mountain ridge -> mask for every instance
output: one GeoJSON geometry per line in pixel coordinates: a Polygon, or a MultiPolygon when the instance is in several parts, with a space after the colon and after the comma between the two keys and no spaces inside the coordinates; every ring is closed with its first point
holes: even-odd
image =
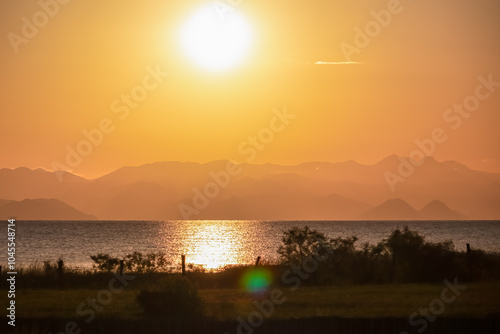
{"type": "MultiPolygon", "coordinates": [[[[290,166],[271,164],[241,164],[229,174],[227,159],[204,163],[167,161],[150,163],[138,166],[125,166],[98,178],[89,180],[68,172],[64,174],[61,183],[55,172],[38,169],[19,168],[15,169],[0,169],[0,198],[16,201],[39,198],[57,199],[82,212],[104,219],[220,219],[230,216],[238,219],[237,212],[258,219],[281,218],[345,220],[357,219],[390,199],[399,198],[413,208],[423,208],[438,199],[442,204],[435,203],[424,211],[403,209],[401,202],[392,209],[407,212],[399,217],[439,217],[441,219],[500,219],[500,174],[476,171],[454,161],[439,162],[429,157],[416,167],[414,173],[397,185],[395,192],[391,191],[384,177],[388,167],[392,173],[397,173],[397,163],[407,158],[391,155],[373,165],[363,165],[351,160],[337,163],[321,162],[308,162],[290,166]],[[195,208],[189,217],[183,216],[180,206],[193,208],[195,196],[205,197],[203,208],[195,208]],[[240,209],[229,208],[235,202],[240,209]],[[460,213],[449,208],[460,208],[460,213]],[[276,207],[268,206],[272,202],[276,207]]],[[[397,214],[372,212],[367,216],[393,220],[397,214]]]]}
{"type": "Polygon", "coordinates": [[[76,209],[57,199],[25,199],[21,201],[1,200],[0,205],[0,219],[5,219],[3,220],[14,218],[17,220],[94,220],[98,218],[94,216],[86,214],[76,209]]]}

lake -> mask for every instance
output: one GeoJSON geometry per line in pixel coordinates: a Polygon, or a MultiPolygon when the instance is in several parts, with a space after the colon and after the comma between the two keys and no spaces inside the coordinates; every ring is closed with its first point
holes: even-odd
{"type": "MultiPolygon", "coordinates": [[[[16,258],[18,267],[30,265],[48,260],[54,261],[62,257],[68,266],[83,268],[92,268],[90,256],[99,253],[107,253],[114,256],[122,257],[135,251],[144,253],[161,251],[166,253],[172,262],[179,263],[181,254],[186,254],[186,262],[202,266],[209,269],[216,269],[228,264],[253,264],[258,255],[264,260],[276,260],[282,232],[295,226],[308,226],[323,233],[328,237],[345,237],[353,235],[359,237],[358,246],[365,242],[376,243],[389,235],[394,228],[408,226],[412,230],[417,231],[433,242],[452,240],[457,250],[466,250],[466,243],[470,243],[473,249],[500,252],[500,221],[393,221],[387,222],[345,221],[211,221],[20,221],[16,222],[16,258]]],[[[5,266],[7,261],[7,222],[0,225],[0,234],[2,241],[0,245],[0,264],[5,266]]]]}

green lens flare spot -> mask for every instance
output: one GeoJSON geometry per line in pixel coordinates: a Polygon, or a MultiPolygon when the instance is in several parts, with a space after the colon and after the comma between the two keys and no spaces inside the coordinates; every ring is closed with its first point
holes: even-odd
{"type": "Polygon", "coordinates": [[[265,291],[270,285],[272,281],[272,274],[268,270],[261,268],[253,268],[245,272],[241,280],[242,285],[247,291],[252,293],[265,291]]]}

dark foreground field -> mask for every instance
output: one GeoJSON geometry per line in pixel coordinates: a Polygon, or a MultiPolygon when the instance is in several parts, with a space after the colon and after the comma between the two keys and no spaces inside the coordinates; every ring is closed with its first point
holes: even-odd
{"type": "Polygon", "coordinates": [[[103,254],[93,255],[94,269],[81,271],[64,267],[62,259],[56,264],[45,261],[43,267],[21,270],[16,285],[16,333],[65,333],[70,334],[93,333],[219,333],[223,334],[282,333],[361,333],[386,334],[427,333],[454,334],[461,333],[500,334],[500,254],[469,249],[465,252],[456,251],[451,242],[429,243],[419,234],[408,229],[396,230],[378,244],[355,247],[356,237],[327,239],[323,234],[305,227],[292,229],[284,233],[279,251],[280,263],[259,263],[260,256],[254,265],[229,267],[217,272],[209,272],[195,267],[170,270],[163,254],[143,254],[135,252],[118,258],[103,254]]]}
{"type": "Polygon", "coordinates": [[[422,284],[354,286],[300,287],[294,291],[288,288],[281,288],[282,294],[279,305],[269,303],[269,293],[256,296],[242,289],[208,289],[198,291],[203,303],[203,316],[195,319],[168,318],[168,315],[146,316],[136,298],[140,291],[132,288],[113,295],[106,305],[96,303],[99,308],[93,313],[88,305],[88,298],[96,300],[100,290],[81,289],[64,291],[54,290],[22,290],[17,293],[16,333],[204,333],[400,333],[405,331],[412,333],[500,333],[500,283],[470,283],[453,302],[443,303],[444,309],[438,309],[445,284],[422,284]],[[421,313],[413,319],[409,319],[414,312],[421,313]]]}
{"type": "Polygon", "coordinates": [[[265,322],[257,328],[242,328],[237,321],[227,322],[208,320],[189,321],[153,319],[137,321],[115,319],[97,320],[81,331],[76,327],[75,331],[63,331],[67,323],[59,319],[21,319],[23,325],[14,333],[60,333],[53,330],[58,328],[63,333],[93,333],[120,334],[165,333],[195,333],[214,334],[253,333],[294,334],[304,333],[319,334],[330,334],[335,333],[348,334],[428,333],[477,334],[498,334],[500,330],[500,321],[496,319],[444,318],[433,321],[422,333],[417,327],[409,325],[407,319],[395,318],[344,318],[329,317],[325,318],[316,318],[281,320],[270,320],[265,322]]]}
{"type": "MultiPolygon", "coordinates": [[[[409,284],[405,285],[354,286],[300,287],[294,291],[288,288],[281,288],[284,300],[280,305],[276,305],[269,319],[289,319],[319,317],[366,318],[385,317],[407,318],[421,307],[428,308],[430,303],[439,298],[445,284],[409,284]]],[[[99,290],[82,290],[65,291],[53,290],[22,290],[17,293],[18,316],[26,318],[40,318],[85,319],[89,316],[79,317],[76,312],[78,305],[90,298],[96,299],[99,290]]],[[[446,304],[444,310],[438,317],[463,317],[484,318],[495,314],[500,315],[500,283],[467,283],[467,288],[453,302],[446,304]]],[[[257,309],[253,301],[261,302],[267,299],[268,293],[260,297],[251,294],[242,289],[209,289],[198,291],[204,303],[204,316],[215,320],[230,321],[246,316],[257,309]]],[[[108,305],[102,305],[102,311],[96,312],[96,318],[142,319],[143,311],[136,299],[139,290],[129,289],[113,295],[108,305]]],[[[83,312],[93,307],[82,307],[83,312]]]]}

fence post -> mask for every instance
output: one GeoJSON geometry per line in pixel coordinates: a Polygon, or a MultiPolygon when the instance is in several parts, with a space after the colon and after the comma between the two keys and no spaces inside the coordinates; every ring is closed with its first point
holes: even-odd
{"type": "Polygon", "coordinates": [[[466,244],[467,250],[467,265],[469,280],[473,281],[472,280],[472,268],[471,251],[470,244],[468,243],[466,244]]]}
{"type": "Polygon", "coordinates": [[[58,270],[59,286],[60,290],[63,290],[64,288],[64,280],[63,282],[64,276],[64,267],[63,269],[64,263],[62,259],[59,259],[58,264],[58,270]]]}
{"type": "Polygon", "coordinates": [[[123,276],[124,262],[124,260],[120,260],[120,269],[119,267],[120,276],[123,276]]]}
{"type": "Polygon", "coordinates": [[[185,270],[185,255],[181,255],[182,265],[182,275],[185,275],[186,271],[185,270]]]}
{"type": "Polygon", "coordinates": [[[255,267],[257,267],[261,258],[259,255],[256,260],[255,267]]]}

